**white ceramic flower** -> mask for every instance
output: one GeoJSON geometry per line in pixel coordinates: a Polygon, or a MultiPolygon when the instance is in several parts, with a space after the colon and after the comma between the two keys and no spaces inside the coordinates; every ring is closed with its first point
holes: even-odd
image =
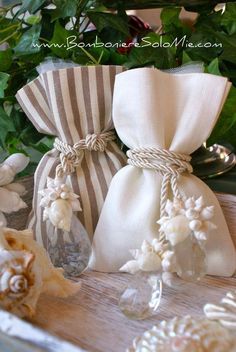
{"type": "Polygon", "coordinates": [[[70,186],[65,183],[64,179],[58,178],[54,179],[47,177],[47,188],[38,193],[42,196],[40,203],[41,206],[45,208],[43,216],[45,222],[48,218],[55,227],[69,232],[70,230],[73,211],[82,211],[81,206],[79,200],[79,196],[75,194],[70,186]]]}
{"type": "Polygon", "coordinates": [[[27,230],[25,231],[18,231],[6,228],[0,228],[0,306],[5,309],[21,317],[29,317],[34,314],[39,296],[43,292],[53,295],[63,297],[76,293],[80,289],[80,284],[71,282],[63,277],[62,271],[53,267],[44,248],[34,241],[32,232],[27,230]]]}

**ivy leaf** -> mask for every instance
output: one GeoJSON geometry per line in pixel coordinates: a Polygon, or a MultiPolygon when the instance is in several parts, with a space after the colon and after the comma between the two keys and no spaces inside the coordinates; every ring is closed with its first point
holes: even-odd
{"type": "Polygon", "coordinates": [[[226,9],[227,9],[221,18],[221,25],[225,27],[226,30],[229,35],[236,33],[236,5],[232,3],[228,3],[226,9]]]}
{"type": "Polygon", "coordinates": [[[21,56],[26,55],[38,53],[40,50],[40,44],[39,39],[41,30],[41,26],[40,24],[36,24],[29,29],[25,32],[24,33],[20,39],[20,40],[13,50],[17,56],[21,56]]]}
{"type": "Polygon", "coordinates": [[[208,144],[211,145],[220,141],[225,140],[223,141],[228,141],[228,133],[231,137],[231,139],[234,143],[234,146],[236,146],[236,107],[235,103],[236,99],[236,88],[232,86],[219,119],[209,139],[208,140],[208,144]]]}
{"type": "Polygon", "coordinates": [[[7,135],[10,132],[14,132],[15,130],[15,128],[12,120],[6,113],[2,107],[0,105],[0,145],[4,148],[7,135]]]}
{"type": "MultiPolygon", "coordinates": [[[[67,46],[67,42],[70,36],[72,39],[72,37],[75,33],[73,31],[69,31],[65,29],[65,28],[61,26],[59,21],[56,21],[54,28],[53,36],[50,42],[49,41],[51,51],[59,57],[64,58],[68,58],[70,54],[70,51],[67,46]]],[[[75,36],[73,43],[74,43],[77,37],[75,36]]],[[[71,46],[72,48],[72,43],[71,46]]]]}
{"type": "Polygon", "coordinates": [[[11,49],[8,49],[0,51],[0,71],[6,71],[11,67],[12,61],[12,53],[11,49]]]}
{"type": "Polygon", "coordinates": [[[219,68],[219,60],[220,59],[216,58],[207,66],[207,72],[211,74],[222,76],[222,75],[219,68]]]}
{"type": "Polygon", "coordinates": [[[54,3],[56,5],[56,9],[52,12],[52,21],[54,21],[60,18],[73,17],[76,15],[77,8],[78,4],[78,0],[55,0],[54,3]]]}
{"type": "Polygon", "coordinates": [[[8,81],[10,77],[10,75],[6,73],[2,72],[0,72],[0,98],[3,98],[4,96],[4,92],[5,90],[8,86],[8,81]]]}
{"type": "Polygon", "coordinates": [[[182,8],[175,7],[173,8],[164,8],[161,12],[161,17],[162,25],[165,31],[167,32],[173,29],[173,27],[181,27],[182,25],[180,20],[179,17],[181,9],[182,8]]]}
{"type": "Polygon", "coordinates": [[[87,14],[92,23],[96,26],[97,29],[100,33],[105,27],[110,27],[126,35],[126,36],[130,36],[128,25],[124,18],[114,14],[92,11],[87,11],[87,14]]]}
{"type": "Polygon", "coordinates": [[[22,5],[17,13],[17,17],[18,16],[23,13],[27,11],[30,13],[34,13],[47,1],[45,0],[23,0],[22,3],[22,5]]]}

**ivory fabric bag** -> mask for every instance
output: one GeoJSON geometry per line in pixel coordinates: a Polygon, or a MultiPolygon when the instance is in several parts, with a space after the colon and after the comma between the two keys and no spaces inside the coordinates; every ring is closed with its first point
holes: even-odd
{"type": "MultiPolygon", "coordinates": [[[[210,134],[218,118],[230,88],[230,84],[226,78],[202,73],[167,73],[151,68],[139,68],[122,73],[116,76],[113,103],[113,117],[116,130],[123,143],[131,149],[153,147],[159,148],[177,153],[190,154],[200,147],[210,134]]],[[[92,257],[90,261],[90,267],[98,271],[113,272],[117,271],[131,258],[130,249],[140,248],[143,240],[151,240],[158,237],[159,226],[156,222],[160,219],[160,195],[163,176],[154,170],[127,165],[114,176],[109,189],[94,236],[92,257]]],[[[214,205],[215,209],[213,221],[218,228],[211,232],[206,243],[207,274],[230,276],[236,271],[236,260],[235,249],[228,230],[226,222],[219,204],[213,192],[198,178],[191,174],[183,173],[178,179],[179,191],[189,197],[198,197],[202,195],[206,204],[214,205]]]]}
{"type": "MultiPolygon", "coordinates": [[[[113,122],[111,117],[112,109],[112,100],[115,75],[123,71],[122,66],[90,66],[86,67],[71,67],[59,69],[42,70],[41,75],[18,91],[16,97],[23,110],[39,132],[59,137],[59,144],[68,148],[79,142],[83,141],[82,159],[79,166],[73,166],[74,154],[67,153],[65,157],[72,167],[72,171],[68,176],[68,181],[72,187],[74,192],[80,196],[82,211],[78,213],[79,219],[86,229],[91,240],[107,193],[108,187],[113,176],[126,162],[126,157],[117,144],[115,139],[113,122]],[[102,138],[107,133],[108,137],[102,138]]],[[[37,240],[47,248],[47,235],[46,224],[43,220],[43,209],[40,205],[41,196],[37,193],[46,187],[47,176],[54,178],[56,168],[60,162],[58,150],[53,149],[42,158],[35,173],[33,205],[29,221],[29,227],[33,229],[37,240]]]]}

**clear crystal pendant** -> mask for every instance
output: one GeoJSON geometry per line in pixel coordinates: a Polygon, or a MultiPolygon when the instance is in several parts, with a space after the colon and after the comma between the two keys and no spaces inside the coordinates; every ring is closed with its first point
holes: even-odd
{"type": "Polygon", "coordinates": [[[47,249],[51,260],[54,266],[64,268],[65,276],[70,277],[77,277],[87,268],[88,264],[91,254],[91,245],[90,240],[87,233],[85,229],[77,217],[73,215],[71,224],[71,228],[70,232],[65,231],[54,227],[48,220],[47,223],[47,234],[48,242],[47,249]]]}
{"type": "Polygon", "coordinates": [[[123,291],[120,297],[119,302],[119,307],[122,312],[126,316],[131,319],[140,320],[145,319],[155,314],[159,306],[161,300],[162,292],[162,282],[161,277],[159,273],[149,272],[141,272],[140,270],[137,274],[130,276],[130,281],[123,291]]]}
{"type": "Polygon", "coordinates": [[[192,234],[183,241],[174,246],[174,250],[176,258],[177,264],[177,272],[178,276],[185,280],[189,280],[194,281],[199,280],[206,275],[207,270],[206,261],[206,257],[204,247],[202,241],[198,241],[193,234],[192,234]]]}

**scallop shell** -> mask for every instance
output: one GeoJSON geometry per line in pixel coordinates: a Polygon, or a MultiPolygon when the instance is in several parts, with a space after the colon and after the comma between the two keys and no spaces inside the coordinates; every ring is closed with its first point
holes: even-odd
{"type": "Polygon", "coordinates": [[[218,321],[224,326],[228,328],[236,330],[236,291],[234,292],[228,292],[224,298],[222,299],[218,305],[212,304],[206,304],[204,307],[204,312],[208,319],[212,320],[216,320],[218,321]]]}
{"type": "Polygon", "coordinates": [[[190,316],[186,316],[180,319],[176,317],[168,321],[163,321],[150,330],[145,332],[141,337],[136,338],[133,342],[133,347],[127,350],[129,352],[207,352],[235,352],[236,348],[236,338],[232,336],[228,330],[223,327],[218,323],[210,321],[206,319],[195,319],[190,316]]]}
{"type": "Polygon", "coordinates": [[[30,230],[18,231],[4,227],[0,232],[0,283],[2,279],[5,286],[1,286],[0,295],[0,305],[4,308],[21,317],[29,317],[34,314],[39,296],[43,292],[56,296],[65,297],[74,294],[79,290],[81,285],[78,283],[73,283],[63,277],[62,270],[54,268],[44,248],[39,245],[33,238],[33,234],[30,230]],[[16,286],[21,288],[25,288],[24,295],[12,295],[12,291],[8,289],[4,291],[2,288],[6,286],[6,282],[10,282],[16,286]],[[8,271],[13,274],[14,279],[8,278],[8,271]],[[11,256],[12,260],[5,260],[11,256]],[[16,265],[16,258],[19,263],[19,265],[16,265]],[[21,274],[21,278],[16,276],[21,274]]]}

